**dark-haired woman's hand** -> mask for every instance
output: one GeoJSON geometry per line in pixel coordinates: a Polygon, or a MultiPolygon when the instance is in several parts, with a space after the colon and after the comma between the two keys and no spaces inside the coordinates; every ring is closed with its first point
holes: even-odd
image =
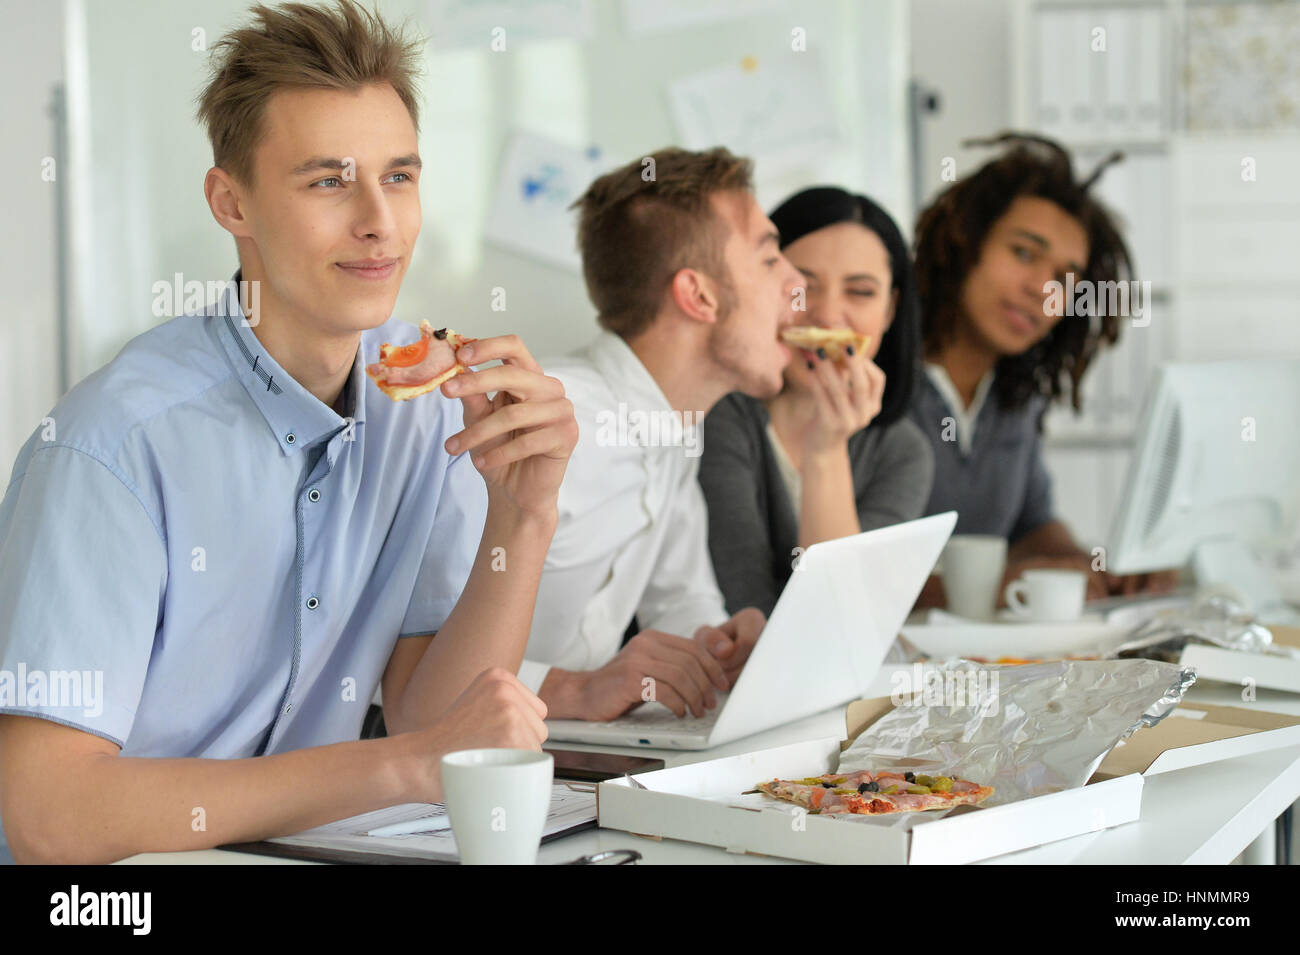
{"type": "Polygon", "coordinates": [[[886,381],[884,372],[862,352],[850,355],[838,362],[813,352],[804,353],[814,372],[810,386],[817,408],[817,415],[805,438],[804,447],[804,461],[829,451],[843,451],[849,437],[869,424],[880,413],[886,381]]]}

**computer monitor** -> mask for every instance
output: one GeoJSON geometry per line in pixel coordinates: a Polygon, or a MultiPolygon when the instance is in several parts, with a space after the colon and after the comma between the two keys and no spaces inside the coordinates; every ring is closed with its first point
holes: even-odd
{"type": "Polygon", "coordinates": [[[1138,573],[1190,564],[1199,585],[1224,585],[1238,592],[1262,619],[1293,621],[1296,612],[1284,604],[1276,583],[1256,555],[1287,546],[1293,538],[1300,509],[1300,360],[1254,360],[1167,364],[1158,369],[1144,408],[1138,438],[1107,552],[1107,569],[1114,573],[1138,573]]]}

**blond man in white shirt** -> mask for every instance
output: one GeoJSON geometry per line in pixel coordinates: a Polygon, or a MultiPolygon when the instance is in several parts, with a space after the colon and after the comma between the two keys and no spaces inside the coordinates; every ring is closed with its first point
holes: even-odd
{"type": "Polygon", "coordinates": [[[779,328],[794,322],[794,295],[803,278],[779,252],[777,231],[752,195],[751,163],[720,148],[701,153],[667,148],[600,177],[575,204],[580,209],[579,240],[587,285],[602,330],[586,350],[547,365],[547,372],[563,381],[581,431],[559,497],[559,522],[546,561],[520,679],[543,699],[552,718],[612,719],[647,700],[656,700],[680,715],[703,715],[734,682],[766,622],[761,611],[749,607],[728,618],[709,558],[705,504],[697,480],[703,415],[732,390],[767,398],[778,392],[792,351],[778,341],[779,328]],[[622,647],[623,635],[635,618],[639,632],[622,647]]]}

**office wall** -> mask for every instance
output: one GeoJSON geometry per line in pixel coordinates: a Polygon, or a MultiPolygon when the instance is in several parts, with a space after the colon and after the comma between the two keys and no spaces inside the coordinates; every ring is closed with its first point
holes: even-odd
{"type": "Polygon", "coordinates": [[[911,0],[910,46],[913,77],[924,85],[935,88],[940,94],[940,110],[921,119],[921,194],[926,201],[947,184],[940,179],[942,159],[954,158],[958,176],[979,166],[991,155],[987,148],[966,148],[960,144],[967,139],[992,135],[1012,127],[1012,77],[1010,59],[1013,55],[1012,5],[1004,0],[911,0]]]}
{"type": "MultiPolygon", "coordinates": [[[[595,146],[615,165],[679,140],[665,93],[670,82],[696,72],[753,56],[760,66],[790,55],[792,24],[807,30],[809,52],[821,63],[843,139],[839,147],[770,176],[758,156],[759,199],[770,206],[791,189],[826,179],[871,192],[908,219],[905,139],[906,7],[898,0],[751,3],[760,14],[643,36],[628,33],[623,3],[594,3],[591,37],[517,41],[503,54],[488,50],[487,38],[475,48],[442,49],[431,2],[381,0],[379,9],[396,23],[406,16],[428,37],[421,138],[424,227],[394,313],[412,323],[424,317],[482,334],[518,331],[538,355],[567,351],[588,339],[596,327],[578,274],[485,242],[484,231],[503,152],[515,131],[524,130],[579,149],[595,146]],[[507,290],[505,312],[489,308],[495,286],[507,290]]],[[[178,273],[204,281],[226,279],[234,270],[233,242],[213,221],[202,195],[202,179],[211,159],[206,140],[193,119],[193,100],[204,81],[205,53],[192,49],[192,31],[202,28],[209,44],[243,18],[244,0],[129,0],[139,15],[126,18],[97,3],[72,0],[85,17],[87,43],[70,51],[85,79],[73,85],[74,104],[85,113],[72,149],[86,176],[75,209],[75,296],[83,305],[98,299],[112,304],[91,323],[78,316],[76,369],[81,376],[110,359],[127,339],[159,321],[150,311],[152,283],[178,273]]]]}
{"type": "MultiPolygon", "coordinates": [[[[57,399],[55,241],[55,181],[43,178],[46,160],[54,154],[53,132],[47,112],[53,85],[62,79],[62,9],[59,3],[32,3],[21,0],[0,0],[0,86],[6,93],[0,100],[0,126],[5,132],[5,148],[0,151],[0,181],[6,184],[0,196],[3,227],[0,231],[0,273],[3,302],[0,319],[0,487],[7,486],[14,457],[22,443],[57,399]]],[[[56,178],[63,170],[53,169],[56,178]]]]}

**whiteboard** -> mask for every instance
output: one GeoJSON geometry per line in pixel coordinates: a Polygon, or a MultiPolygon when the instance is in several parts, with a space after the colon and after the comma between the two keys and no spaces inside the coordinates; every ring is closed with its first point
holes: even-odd
{"type": "MultiPolygon", "coordinates": [[[[904,0],[764,0],[658,4],[650,0],[544,0],[558,26],[509,32],[511,2],[476,0],[378,0],[378,10],[391,25],[406,20],[427,38],[420,141],[423,226],[393,314],[415,324],[422,318],[482,336],[515,331],[539,358],[567,352],[589,340],[597,327],[580,275],[572,269],[487,240],[485,230],[503,157],[515,134],[535,135],[576,150],[596,149],[613,166],[669,145],[684,144],[672,111],[670,89],[698,74],[745,63],[764,70],[805,56],[819,64],[839,139],[813,156],[767,164],[756,155],[757,194],[765,210],[805,185],[832,183],[869,194],[893,213],[906,233],[911,225],[907,123],[908,19],[904,0]],[[499,52],[455,38],[447,17],[481,14],[484,3],[506,11],[508,49],[499,52]],[[586,6],[588,22],[566,37],[563,14],[586,6]],[[506,289],[506,310],[492,310],[492,289],[506,289]],[[806,51],[791,50],[795,29],[804,31],[806,51]]],[[[193,111],[206,78],[207,52],[193,48],[200,38],[209,44],[247,20],[245,0],[66,0],[69,121],[69,295],[72,331],[70,380],[75,382],[112,358],[128,339],[166,319],[152,314],[155,282],[224,281],[237,268],[234,241],[212,218],[201,189],[212,151],[193,111]]]]}

